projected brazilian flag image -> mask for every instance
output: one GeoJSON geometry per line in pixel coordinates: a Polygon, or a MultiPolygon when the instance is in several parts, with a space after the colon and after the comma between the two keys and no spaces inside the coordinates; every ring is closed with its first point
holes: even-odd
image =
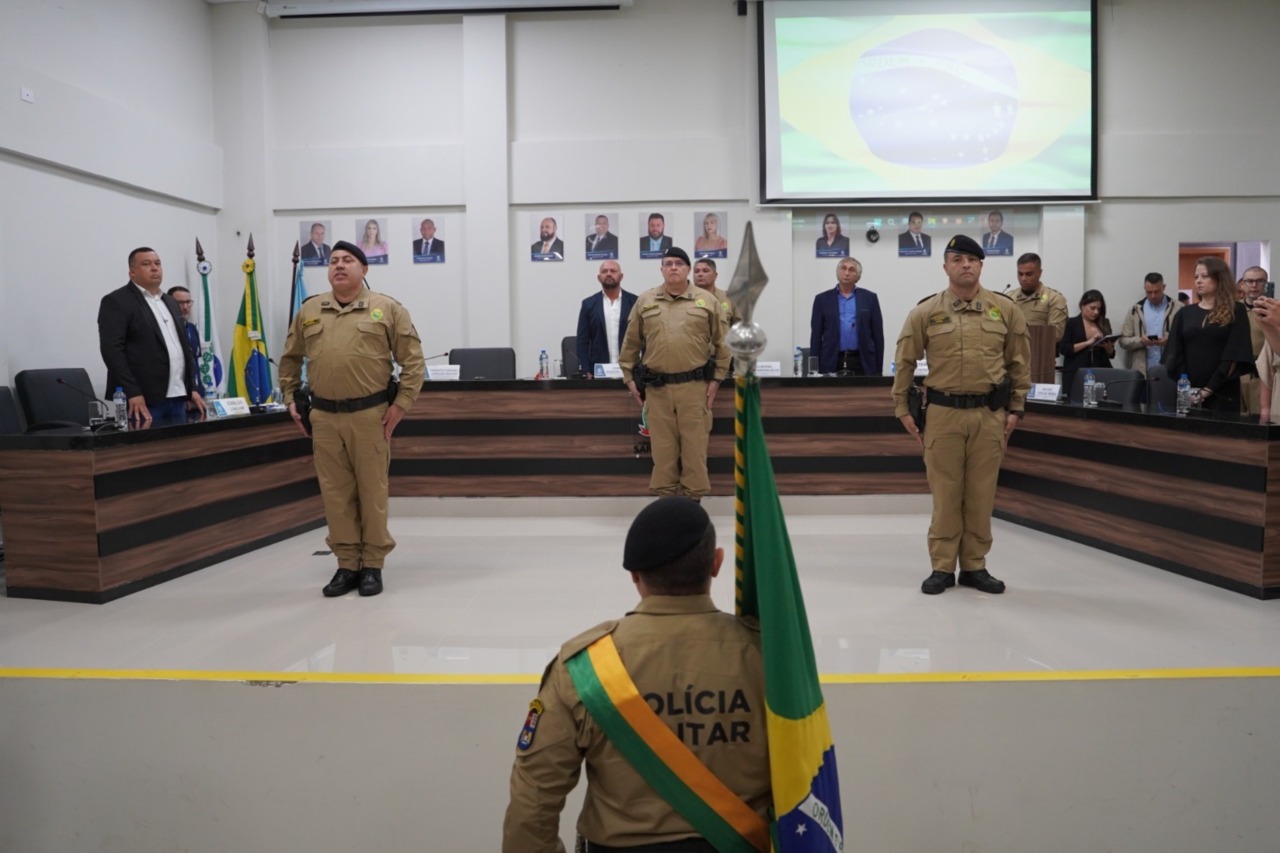
{"type": "Polygon", "coordinates": [[[1055,8],[959,15],[918,13],[896,15],[781,17],[790,8],[779,3],[775,40],[782,188],[787,192],[846,192],[851,195],[915,195],[993,193],[1061,195],[1088,194],[1092,187],[1093,80],[1091,12],[1055,8]]]}
{"type": "Polygon", "coordinates": [[[251,235],[248,242],[247,258],[241,267],[245,275],[244,293],[238,315],[233,339],[232,368],[227,385],[229,397],[246,397],[252,405],[261,405],[270,393],[272,388],[269,359],[264,333],[264,323],[257,290],[253,240],[251,235]]]}
{"type": "Polygon", "coordinates": [[[813,853],[844,850],[843,823],[834,746],[820,685],[803,597],[762,426],[759,381],[752,375],[736,379],[735,512],[735,546],[738,614],[759,618],[765,669],[767,722],[775,816],[774,850],[780,853],[813,853]]]}

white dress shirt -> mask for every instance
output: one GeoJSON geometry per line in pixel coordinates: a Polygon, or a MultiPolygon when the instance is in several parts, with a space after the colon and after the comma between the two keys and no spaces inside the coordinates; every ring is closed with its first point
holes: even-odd
{"type": "Polygon", "coordinates": [[[622,306],[621,291],[619,287],[618,297],[611,300],[607,295],[603,295],[603,306],[609,355],[609,363],[618,363],[620,340],[619,331],[622,306]]]}
{"type": "Polygon", "coordinates": [[[165,398],[181,397],[185,398],[187,394],[184,378],[185,368],[185,358],[182,343],[172,314],[163,300],[163,293],[152,296],[147,290],[135,283],[155,317],[160,328],[168,351],[169,371],[169,383],[165,398]]]}

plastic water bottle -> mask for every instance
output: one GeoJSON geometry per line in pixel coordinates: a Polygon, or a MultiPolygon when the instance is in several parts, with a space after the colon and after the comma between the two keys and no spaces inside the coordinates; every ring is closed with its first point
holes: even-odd
{"type": "Polygon", "coordinates": [[[1095,396],[1095,389],[1096,381],[1095,376],[1092,370],[1087,370],[1084,376],[1082,402],[1085,407],[1096,407],[1097,403],[1095,396]]]}
{"type": "Polygon", "coordinates": [[[547,351],[544,349],[540,351],[539,360],[539,371],[537,379],[551,379],[549,369],[549,359],[547,351]]]}
{"type": "Polygon", "coordinates": [[[1187,374],[1183,373],[1177,382],[1176,389],[1176,415],[1180,417],[1187,417],[1191,404],[1191,387],[1187,374]]]}
{"type": "Polygon", "coordinates": [[[128,402],[121,386],[117,386],[112,398],[115,426],[121,430],[127,430],[128,424],[128,402]]]}
{"type": "Polygon", "coordinates": [[[803,375],[803,352],[801,347],[797,346],[794,351],[793,364],[793,375],[798,377],[803,375]]]}

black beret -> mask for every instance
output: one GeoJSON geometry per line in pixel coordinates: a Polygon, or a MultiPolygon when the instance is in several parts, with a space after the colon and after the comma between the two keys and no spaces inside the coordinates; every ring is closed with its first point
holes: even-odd
{"type": "Polygon", "coordinates": [[[985,254],[978,242],[965,235],[957,235],[950,240],[944,252],[950,252],[968,255],[975,257],[981,260],[985,259],[985,254]]]}
{"type": "Polygon", "coordinates": [[[332,251],[343,250],[349,252],[357,258],[364,266],[368,267],[368,261],[364,252],[356,245],[346,241],[338,241],[333,247],[332,251]]]}
{"type": "Polygon", "coordinates": [[[664,258],[677,258],[683,261],[685,265],[690,265],[690,260],[688,255],[682,248],[672,246],[665,251],[663,255],[664,258]]]}
{"type": "Polygon", "coordinates": [[[685,497],[673,496],[661,498],[651,503],[640,512],[632,523],[625,541],[623,567],[629,571],[647,571],[670,562],[688,553],[701,542],[711,524],[709,516],[699,503],[685,497]]]}

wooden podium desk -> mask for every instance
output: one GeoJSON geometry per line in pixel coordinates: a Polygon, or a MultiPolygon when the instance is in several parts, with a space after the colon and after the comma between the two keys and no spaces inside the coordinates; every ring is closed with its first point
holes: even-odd
{"type": "Polygon", "coordinates": [[[0,507],[4,529],[7,596],[103,603],[323,525],[323,512],[309,444],[285,413],[274,413],[116,433],[92,434],[85,431],[51,431],[0,438],[0,507]]]}
{"type": "MultiPolygon", "coordinates": [[[[416,404],[392,438],[391,496],[646,496],[652,465],[647,440],[639,434],[640,410],[619,380],[427,382],[416,404]]],[[[890,377],[762,379],[762,417],[781,494],[927,494],[922,454],[893,415],[890,377]]],[[[733,490],[734,388],[727,380],[717,393],[708,456],[712,495],[731,495],[733,490]]]]}
{"type": "Polygon", "coordinates": [[[1280,597],[1280,427],[1258,423],[1255,418],[1208,419],[1029,402],[1027,417],[1013,435],[1001,469],[995,516],[1225,588],[1263,599],[1280,597]]]}

